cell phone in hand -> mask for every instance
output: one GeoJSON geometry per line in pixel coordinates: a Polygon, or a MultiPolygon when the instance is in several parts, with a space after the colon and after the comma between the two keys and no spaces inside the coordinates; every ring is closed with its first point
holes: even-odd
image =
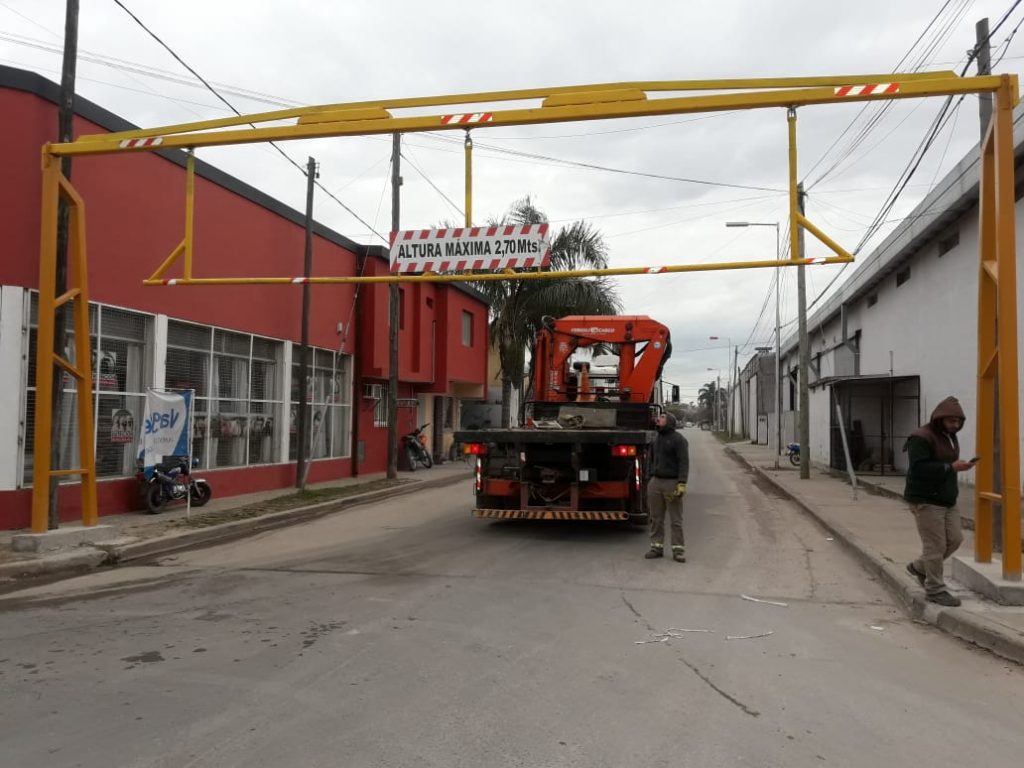
{"type": "Polygon", "coordinates": [[[978,462],[981,458],[980,456],[975,456],[969,460],[969,463],[974,464],[978,462]]]}

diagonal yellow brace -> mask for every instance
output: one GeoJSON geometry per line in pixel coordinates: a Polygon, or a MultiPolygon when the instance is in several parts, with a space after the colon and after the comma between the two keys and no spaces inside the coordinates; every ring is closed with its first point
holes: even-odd
{"type": "MultiPolygon", "coordinates": [[[[826,235],[816,226],[801,214],[797,214],[797,223],[812,234],[838,256],[846,258],[853,262],[854,257],[839,245],[826,235]]],[[[793,253],[793,258],[797,255],[793,253]]]]}
{"type": "Polygon", "coordinates": [[[186,279],[192,278],[192,264],[194,213],[194,191],[195,161],[194,153],[189,149],[186,164],[185,228],[184,238],[150,277],[149,281],[159,280],[180,257],[184,256],[183,274],[186,279]]]}
{"type": "Polygon", "coordinates": [[[83,381],[85,377],[81,370],[59,354],[53,353],[53,361],[79,381],[83,381]]]}

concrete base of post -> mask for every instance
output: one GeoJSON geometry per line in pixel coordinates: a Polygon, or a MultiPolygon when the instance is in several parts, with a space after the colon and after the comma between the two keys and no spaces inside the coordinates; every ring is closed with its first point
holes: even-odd
{"type": "Polygon", "coordinates": [[[17,552],[50,552],[80,547],[84,544],[93,544],[116,538],[118,534],[111,525],[100,525],[85,527],[78,525],[69,525],[64,527],[43,533],[21,533],[12,535],[12,549],[17,552]]]}
{"type": "Polygon", "coordinates": [[[952,561],[952,573],[954,580],[1002,605],[1024,606],[1024,584],[1020,581],[1009,581],[1002,578],[1002,564],[998,554],[994,554],[991,563],[979,563],[967,556],[953,556],[952,561]]]}

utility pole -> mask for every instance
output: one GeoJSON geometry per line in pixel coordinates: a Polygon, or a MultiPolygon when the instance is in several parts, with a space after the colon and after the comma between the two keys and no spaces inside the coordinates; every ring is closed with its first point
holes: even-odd
{"type": "Polygon", "coordinates": [[[739,386],[738,351],[738,346],[733,348],[733,360],[732,367],[730,371],[730,379],[728,403],[729,405],[729,427],[730,439],[735,433],[735,410],[734,393],[738,390],[739,386]]]}
{"type": "MultiPolygon", "coordinates": [[[[389,382],[387,404],[388,425],[387,468],[387,478],[392,479],[397,477],[398,432],[397,427],[398,365],[398,336],[400,316],[399,311],[400,292],[398,284],[393,282],[389,284],[389,382]]],[[[398,232],[400,224],[400,190],[402,179],[400,174],[401,144],[401,135],[396,132],[393,136],[392,175],[392,217],[391,226],[392,232],[398,232]]]]}
{"type": "MultiPolygon", "coordinates": [[[[810,475],[809,416],[809,343],[807,327],[807,307],[805,266],[801,263],[798,267],[798,321],[799,343],[799,432],[800,454],[800,479],[809,479],[810,475]]],[[[798,226],[798,258],[805,259],[805,237],[803,228],[794,222],[794,226],[798,226]]],[[[805,211],[805,195],[803,183],[797,185],[798,208],[802,216],[805,211]]]]}
{"type": "MultiPolygon", "coordinates": [[[[991,74],[991,53],[989,23],[988,17],[976,22],[976,45],[975,50],[978,76],[986,76],[991,74]]],[[[997,493],[1002,493],[1001,452],[1000,415],[999,401],[1000,380],[995,376],[993,415],[994,422],[993,488],[997,493]]],[[[979,104],[980,136],[983,143],[992,118],[992,93],[982,93],[978,94],[979,104]]],[[[993,551],[1002,552],[1003,507],[1001,503],[993,503],[992,510],[993,551]]]]}
{"type": "Polygon", "coordinates": [[[717,431],[721,432],[724,428],[722,414],[721,380],[720,372],[716,378],[716,419],[717,431]]]}
{"type": "MultiPolygon", "coordinates": [[[[780,300],[781,284],[781,267],[776,267],[776,290],[775,303],[776,325],[775,331],[776,341],[776,360],[775,373],[776,385],[775,410],[776,420],[776,440],[774,466],[776,470],[780,469],[781,441],[781,431],[782,390],[781,375],[782,371],[781,350],[780,300]]],[[[779,223],[775,223],[776,235],[776,259],[781,260],[779,223]]]]}
{"type": "Polygon", "coordinates": [[[318,176],[316,160],[309,156],[306,169],[307,181],[304,257],[304,279],[302,294],[301,323],[301,340],[299,374],[300,391],[298,397],[298,419],[296,437],[297,443],[296,487],[301,490],[305,490],[307,473],[309,433],[309,411],[308,392],[310,352],[309,341],[309,327],[311,295],[311,287],[308,281],[312,272],[312,237],[313,207],[315,180],[318,176]]]}
{"type": "MultiPolygon", "coordinates": [[[[975,50],[977,63],[977,73],[979,77],[991,75],[991,55],[989,21],[987,16],[976,23],[976,46],[975,50]]],[[[992,93],[978,93],[981,141],[983,141],[992,117],[992,93]]]]}
{"type": "MultiPolygon", "coordinates": [[[[58,141],[64,143],[72,141],[77,56],[79,5],[79,0],[66,0],[65,32],[58,118],[58,141]]],[[[62,423],[64,370],[55,364],[51,404],[52,415],[51,430],[51,469],[61,469],[61,431],[62,423]]],[[[56,295],[60,296],[67,291],[67,280],[69,209],[61,195],[58,210],[56,268],[56,295]]],[[[59,527],[59,476],[35,477],[33,482],[49,482],[48,528],[52,530],[59,527]]],[[[66,344],[66,304],[56,309],[54,329],[54,351],[63,357],[66,344]]],[[[70,156],[61,157],[61,173],[70,180],[72,166],[70,156]]],[[[91,382],[80,382],[78,386],[94,386],[91,382]]],[[[47,406],[37,403],[36,408],[47,406]]]]}

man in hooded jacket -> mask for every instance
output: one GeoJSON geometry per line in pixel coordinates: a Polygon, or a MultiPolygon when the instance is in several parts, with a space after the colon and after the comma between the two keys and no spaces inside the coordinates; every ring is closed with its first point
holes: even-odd
{"type": "Polygon", "coordinates": [[[669,514],[673,557],[676,562],[685,563],[683,523],[683,503],[682,498],[685,493],[689,470],[688,445],[686,439],[676,430],[677,422],[671,413],[663,413],[657,417],[656,424],[658,433],[652,448],[651,463],[651,477],[647,486],[651,523],[651,546],[645,557],[650,559],[663,557],[665,526],[665,512],[669,514]]]}
{"type": "Polygon", "coordinates": [[[922,544],[922,556],[906,566],[907,571],[919,581],[925,590],[929,601],[946,606],[957,606],[961,601],[947,590],[943,575],[944,563],[959,547],[963,540],[960,515],[956,505],[958,494],[957,473],[973,468],[974,463],[961,460],[957,435],[965,422],[965,415],[956,397],[947,397],[935,408],[928,423],[915,430],[909,437],[905,446],[909,462],[904,495],[913,512],[922,544]]]}

